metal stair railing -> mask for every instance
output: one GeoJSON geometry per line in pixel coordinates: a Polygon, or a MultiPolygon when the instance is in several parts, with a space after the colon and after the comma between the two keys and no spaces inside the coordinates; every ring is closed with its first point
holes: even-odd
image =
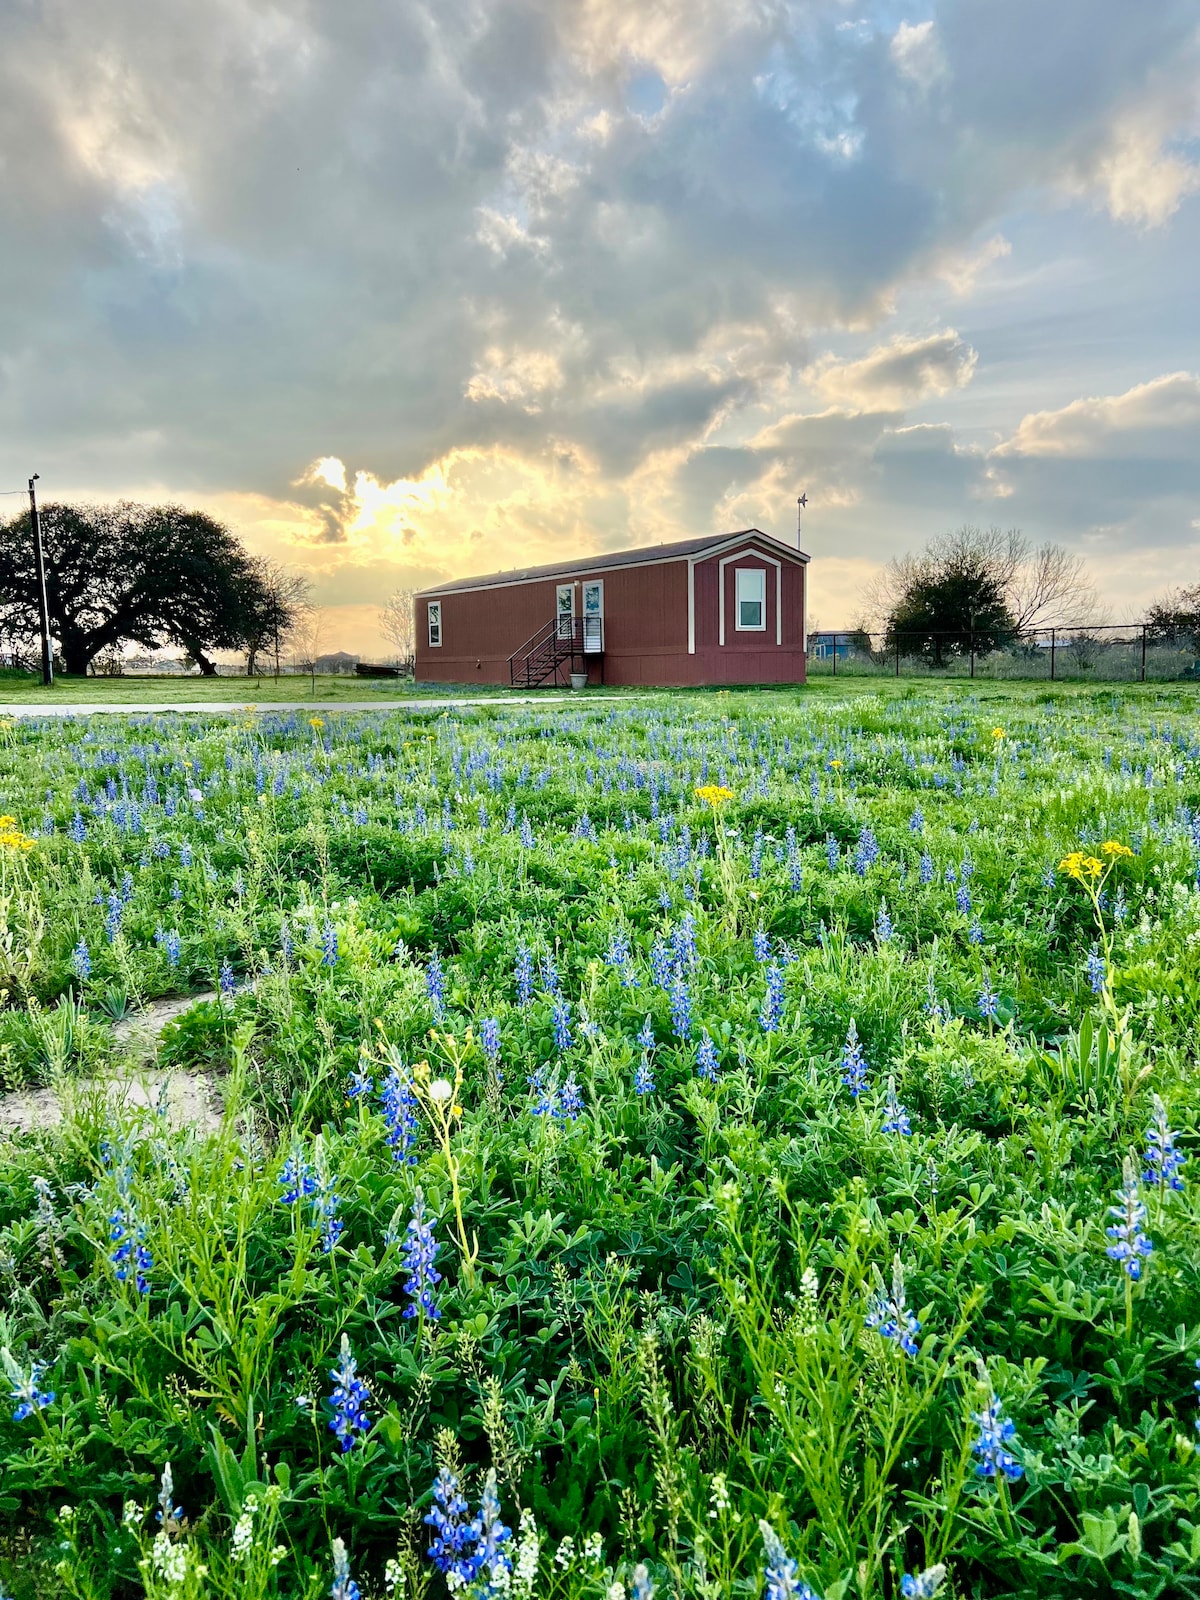
{"type": "Polygon", "coordinates": [[[602,628],[598,626],[599,619],[555,617],[528,640],[509,659],[511,685],[515,687],[535,687],[556,675],[563,662],[568,660],[573,664],[578,657],[584,665],[588,657],[600,657],[603,652],[602,628]]]}

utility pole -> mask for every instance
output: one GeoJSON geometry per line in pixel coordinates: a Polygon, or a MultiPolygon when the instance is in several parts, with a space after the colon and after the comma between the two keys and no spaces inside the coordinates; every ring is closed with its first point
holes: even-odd
{"type": "Polygon", "coordinates": [[[42,679],[44,687],[53,687],[53,671],[46,584],[44,553],[41,532],[40,518],[36,501],[35,483],[41,477],[36,472],[28,481],[33,542],[34,547],[42,663],[42,679]]]}

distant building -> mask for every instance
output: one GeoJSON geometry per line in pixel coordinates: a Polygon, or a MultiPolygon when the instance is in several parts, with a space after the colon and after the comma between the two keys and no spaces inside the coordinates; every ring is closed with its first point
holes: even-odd
{"type": "Polygon", "coordinates": [[[339,651],[322,655],[316,658],[314,669],[317,674],[353,674],[361,658],[357,655],[339,651]]]}
{"type": "Polygon", "coordinates": [[[804,683],[807,554],[755,528],[451,582],[422,591],[415,596],[417,681],[499,683],[524,686],[565,682],[572,671],[611,685],[678,685],[804,683]]]}

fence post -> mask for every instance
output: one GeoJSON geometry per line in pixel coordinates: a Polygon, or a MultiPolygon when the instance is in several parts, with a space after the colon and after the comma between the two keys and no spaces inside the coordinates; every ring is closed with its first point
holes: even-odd
{"type": "Polygon", "coordinates": [[[976,641],[973,629],[971,634],[970,655],[970,677],[973,681],[975,675],[976,647],[976,641]]]}
{"type": "Polygon", "coordinates": [[[897,679],[900,674],[900,642],[899,637],[897,634],[895,649],[895,675],[897,679]]]}
{"type": "Polygon", "coordinates": [[[1140,680],[1145,683],[1146,677],[1147,643],[1147,626],[1143,623],[1141,635],[1141,669],[1140,680]]]}
{"type": "Polygon", "coordinates": [[[1056,630],[1051,627],[1050,673],[1051,682],[1055,680],[1055,662],[1056,640],[1056,630]]]}
{"type": "Polygon", "coordinates": [[[836,676],[837,668],[837,634],[835,633],[833,637],[833,675],[836,676]]]}

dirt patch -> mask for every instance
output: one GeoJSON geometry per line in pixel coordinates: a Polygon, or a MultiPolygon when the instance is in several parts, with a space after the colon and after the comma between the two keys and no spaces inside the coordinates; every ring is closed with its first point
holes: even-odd
{"type": "Polygon", "coordinates": [[[0,1136],[60,1126],[68,1100],[78,1104],[99,1096],[115,1109],[161,1109],[170,1127],[192,1127],[199,1136],[218,1130],[221,1120],[220,1098],[212,1079],[206,1074],[176,1070],[154,1071],[158,1039],[166,1025],[198,1002],[217,998],[215,991],[155,1001],[139,1013],[113,1023],[113,1042],[124,1051],[131,1064],[108,1078],[72,1079],[56,1087],[40,1087],[0,1096],[0,1136]]]}

